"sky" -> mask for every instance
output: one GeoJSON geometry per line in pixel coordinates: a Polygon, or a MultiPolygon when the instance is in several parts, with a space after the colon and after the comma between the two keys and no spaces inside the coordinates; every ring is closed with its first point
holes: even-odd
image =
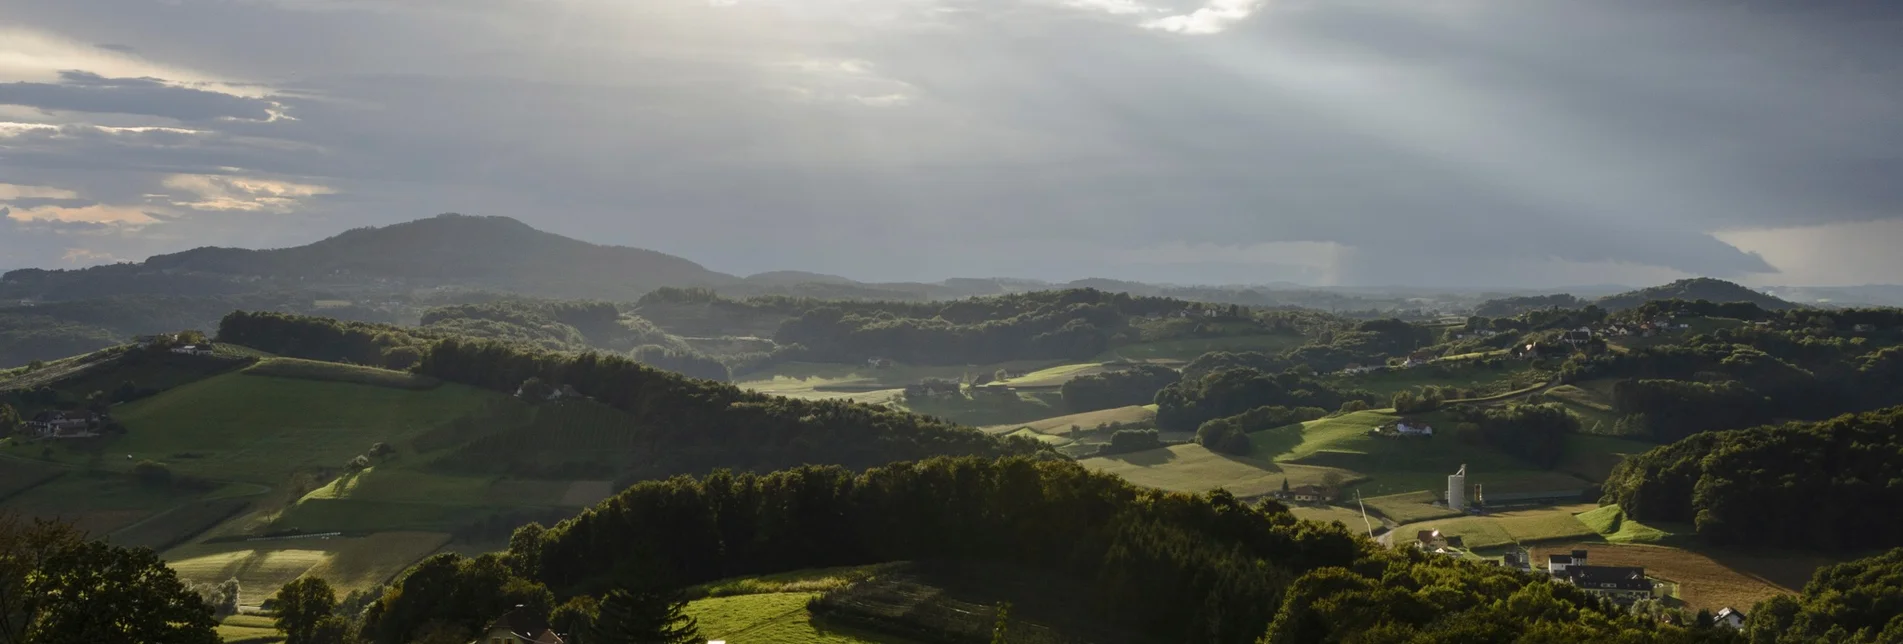
{"type": "Polygon", "coordinates": [[[730,274],[802,269],[875,282],[1006,275],[1057,280],[1100,277],[1158,282],[1522,287],[1654,283],[1696,274],[1767,285],[1902,283],[1903,6],[1878,0],[458,0],[0,0],[0,267],[82,267],[204,246],[279,247],[445,212],[509,216],[562,235],[677,254],[730,274]]]}

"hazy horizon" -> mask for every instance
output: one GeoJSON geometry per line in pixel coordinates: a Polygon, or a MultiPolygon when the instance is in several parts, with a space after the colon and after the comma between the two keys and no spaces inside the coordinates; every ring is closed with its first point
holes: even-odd
{"type": "Polygon", "coordinates": [[[1903,46],[1903,7],[1861,1],[1696,3],[1463,0],[706,0],[256,1],[0,0],[0,255],[0,267],[75,268],[206,246],[279,247],[305,244],[352,227],[397,223],[443,212],[504,216],[585,241],[660,250],[735,275],[794,269],[880,283],[1000,275],[1060,282],[1089,277],[1176,284],[1405,285],[1426,288],[1554,288],[1593,284],[1652,285],[1699,274],[1757,286],[1872,285],[1903,275],[1903,183],[1903,46]]]}

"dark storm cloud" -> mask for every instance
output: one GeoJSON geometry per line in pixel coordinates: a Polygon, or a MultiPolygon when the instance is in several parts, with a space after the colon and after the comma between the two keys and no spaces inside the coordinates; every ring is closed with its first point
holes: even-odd
{"type": "MultiPolygon", "coordinates": [[[[1126,5],[1021,0],[757,3],[455,2],[384,3],[293,1],[266,3],[0,0],[0,11],[93,41],[125,43],[156,59],[275,86],[267,102],[142,80],[70,76],[61,82],[3,86],[47,104],[60,92],[111,91],[90,105],[188,120],[190,130],[107,130],[77,125],[0,140],[0,165],[72,176],[103,191],[113,173],[257,173],[334,187],[340,194],[308,204],[307,219],[281,225],[280,245],[351,225],[386,223],[448,210],[517,216],[535,225],[593,240],[656,247],[732,273],[798,268],[876,279],[932,279],[974,273],[1064,278],[1122,273],[1118,253],[1172,243],[1235,246],[1280,242],[1330,242],[1348,247],[1334,269],[1348,281],[1510,284],[1550,262],[1634,264],[1724,277],[1776,270],[1761,257],[1713,239],[1713,230],[1903,217],[1903,127],[1896,14],[1849,3],[1562,2],[1558,0],[1349,0],[1272,2],[1218,34],[1191,35],[1144,28],[1151,19],[1193,12],[1200,2],[1156,2],[1124,14],[1088,8],[1126,5]],[[274,100],[297,120],[260,118],[274,100]]],[[[1240,281],[1249,271],[1227,260],[1209,263],[1209,281],[1240,281]]],[[[1260,262],[1265,275],[1289,272],[1273,256],[1260,262]]],[[[1174,281],[1191,281],[1187,262],[1167,269],[1174,281]]]]}
{"type": "Polygon", "coordinates": [[[13,105],[60,111],[149,115],[190,122],[224,118],[259,120],[270,119],[273,106],[271,101],[173,85],[156,78],[106,78],[87,71],[67,71],[61,73],[61,83],[18,82],[0,85],[0,105],[13,105]]]}

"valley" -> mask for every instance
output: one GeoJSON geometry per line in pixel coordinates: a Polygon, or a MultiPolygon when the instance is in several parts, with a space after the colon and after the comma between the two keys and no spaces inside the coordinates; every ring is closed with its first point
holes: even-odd
{"type": "Polygon", "coordinates": [[[1785,488],[1687,468],[1784,466],[1753,451],[1780,440],[1801,457],[1876,469],[1810,485],[1878,505],[1889,491],[1858,486],[1885,476],[1888,461],[1858,451],[1892,443],[1903,317],[1891,310],[1814,310],[1743,298],[1721,303],[1653,298],[1715,288],[1702,281],[1606,302],[1621,310],[1482,305],[1496,316],[1357,317],[1073,288],[940,301],[828,299],[662,288],[622,303],[471,294],[420,310],[414,322],[330,318],[354,300],[331,296],[318,311],[228,311],[215,322],[0,372],[9,435],[0,444],[0,514],[56,520],[117,546],[149,548],[188,587],[235,586],[234,613],[217,628],[226,641],[275,642],[278,589],[321,578],[368,639],[403,643],[424,624],[378,625],[379,615],[409,615],[401,589],[413,576],[498,580],[497,593],[540,587],[574,599],[598,592],[604,576],[672,579],[703,636],[735,641],[925,643],[930,632],[1017,632],[1016,641],[1168,642],[1156,634],[1194,622],[1246,639],[1296,622],[1244,606],[1309,590],[1294,582],[1320,565],[1459,566],[1460,575],[1510,574],[1528,556],[1527,575],[1486,582],[1504,590],[1541,587],[1547,556],[1589,551],[1596,565],[1641,567],[1653,594],[1629,615],[1691,615],[1806,596],[1811,572],[1872,554],[1893,540],[1895,526],[1830,509],[1813,510],[1816,530],[1740,528],[1717,520],[1764,522],[1748,497],[1803,507],[1785,488]],[[1198,513],[1231,516],[1317,550],[1297,557],[1214,529],[1198,513]],[[1213,592],[1192,571],[1242,565],[1235,556],[1279,572],[1213,592]],[[652,522],[707,540],[699,545],[640,527],[652,522]],[[1716,466],[1706,444],[1733,440],[1716,466]],[[1226,609],[1190,607],[1203,592],[1226,609]]]}

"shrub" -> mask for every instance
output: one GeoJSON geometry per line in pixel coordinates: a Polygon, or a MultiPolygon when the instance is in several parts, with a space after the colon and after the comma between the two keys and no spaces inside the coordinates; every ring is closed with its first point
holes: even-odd
{"type": "Polygon", "coordinates": [[[142,484],[150,486],[168,486],[172,483],[173,474],[167,465],[151,460],[141,460],[130,469],[130,474],[142,484]]]}

